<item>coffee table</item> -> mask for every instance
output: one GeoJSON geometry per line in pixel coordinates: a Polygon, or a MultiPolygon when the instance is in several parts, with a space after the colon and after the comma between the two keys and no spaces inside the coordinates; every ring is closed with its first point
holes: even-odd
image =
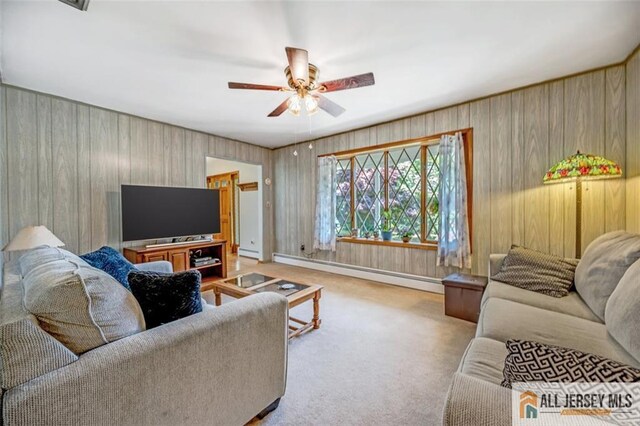
{"type": "Polygon", "coordinates": [[[231,297],[240,298],[255,294],[266,292],[274,292],[287,297],[290,309],[307,301],[313,300],[313,316],[311,321],[305,321],[289,316],[289,339],[300,335],[312,329],[320,329],[321,321],[319,314],[319,303],[323,286],[319,285],[309,285],[297,283],[289,280],[272,277],[257,273],[250,273],[223,280],[202,282],[201,292],[214,290],[216,307],[221,305],[221,295],[224,294],[231,297]],[[292,322],[299,325],[291,324],[292,322]]]}

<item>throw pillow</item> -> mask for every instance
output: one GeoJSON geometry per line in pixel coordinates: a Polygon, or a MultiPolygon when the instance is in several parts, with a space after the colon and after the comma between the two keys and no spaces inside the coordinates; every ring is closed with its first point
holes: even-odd
{"type": "MultiPolygon", "coordinates": [[[[41,328],[47,332],[76,354],[80,354],[102,345],[145,330],[143,314],[134,296],[112,277],[103,271],[67,258],[55,260],[55,256],[44,255],[46,262],[33,269],[24,276],[22,281],[24,292],[23,301],[25,309],[36,317],[41,328]]],[[[48,249],[52,251],[57,251],[56,247],[48,249]]]]}
{"type": "Polygon", "coordinates": [[[505,360],[502,386],[510,388],[514,382],[600,382],[640,382],[640,370],[613,360],[596,355],[581,352],[573,349],[544,344],[532,341],[515,340],[509,339],[506,343],[508,353],[505,360]]]}
{"type": "Polygon", "coordinates": [[[126,289],[131,290],[127,278],[129,272],[137,270],[137,268],[116,250],[108,246],[104,246],[97,250],[80,256],[80,258],[84,260],[92,266],[102,270],[110,275],[120,282],[126,289]]]}
{"type": "Polygon", "coordinates": [[[518,287],[555,297],[562,297],[567,295],[572,286],[577,261],[567,259],[519,246],[513,245],[503,262],[499,272],[490,278],[518,287]]]}
{"type": "Polygon", "coordinates": [[[616,231],[602,235],[589,244],[576,269],[575,280],[576,290],[585,302],[601,320],[605,321],[605,307],[610,296],[629,267],[640,258],[640,234],[634,234],[623,231],[616,231]]]}
{"type": "Polygon", "coordinates": [[[200,292],[201,276],[199,272],[191,270],[172,274],[141,271],[132,271],[128,277],[132,293],[138,301],[142,309],[146,323],[148,329],[197,313],[202,311],[202,305],[200,292]]]}

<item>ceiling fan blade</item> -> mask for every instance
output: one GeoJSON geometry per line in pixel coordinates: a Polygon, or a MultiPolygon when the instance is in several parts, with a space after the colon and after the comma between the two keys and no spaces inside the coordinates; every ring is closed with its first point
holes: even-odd
{"type": "Polygon", "coordinates": [[[283,112],[287,110],[287,103],[288,99],[284,101],[281,104],[269,114],[268,117],[276,117],[280,116],[283,112]]]}
{"type": "Polygon", "coordinates": [[[279,86],[265,85],[245,83],[229,82],[227,86],[231,89],[245,89],[256,90],[279,91],[283,91],[287,89],[279,86]]]}
{"type": "Polygon", "coordinates": [[[318,86],[321,92],[331,92],[351,89],[373,85],[375,84],[374,76],[372,72],[364,74],[339,79],[321,83],[318,86]]]}
{"type": "Polygon", "coordinates": [[[315,95],[318,99],[318,106],[322,109],[327,112],[334,117],[337,117],[346,111],[343,107],[323,96],[319,95],[315,95]]]}
{"type": "Polygon", "coordinates": [[[286,52],[290,70],[293,77],[294,81],[303,80],[305,85],[309,85],[309,69],[308,54],[307,50],[290,47],[285,47],[286,52]]]}

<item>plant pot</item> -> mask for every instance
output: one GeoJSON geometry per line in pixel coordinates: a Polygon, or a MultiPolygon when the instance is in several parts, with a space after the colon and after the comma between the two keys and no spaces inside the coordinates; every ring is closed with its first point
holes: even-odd
{"type": "Polygon", "coordinates": [[[402,237],[402,241],[405,243],[409,243],[411,239],[411,237],[402,237]]]}
{"type": "Polygon", "coordinates": [[[392,237],[392,231],[382,231],[382,237],[383,241],[390,241],[392,237]]]}

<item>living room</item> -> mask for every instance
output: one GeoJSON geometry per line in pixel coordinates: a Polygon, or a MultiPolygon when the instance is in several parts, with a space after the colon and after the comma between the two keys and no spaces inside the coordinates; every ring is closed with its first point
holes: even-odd
{"type": "Polygon", "coordinates": [[[544,424],[636,424],[640,416],[640,290],[640,2],[383,2],[0,0],[0,8],[0,320],[0,424],[242,425],[427,424],[462,425],[544,424]],[[600,402],[573,404],[595,394],[608,396],[600,402]]]}

